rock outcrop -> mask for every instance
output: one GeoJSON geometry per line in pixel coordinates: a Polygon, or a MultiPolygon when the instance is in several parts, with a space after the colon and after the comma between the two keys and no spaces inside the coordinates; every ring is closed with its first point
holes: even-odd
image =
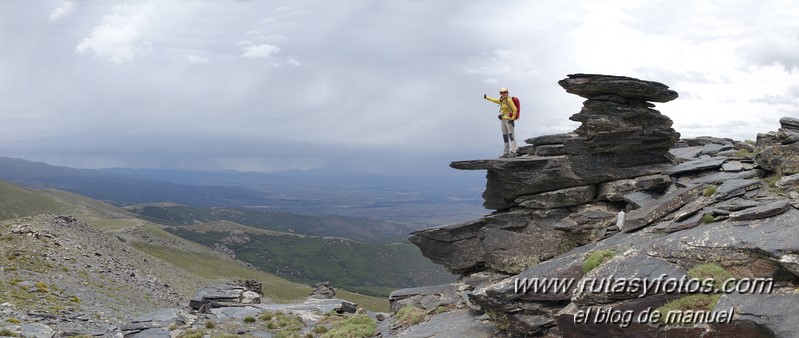
{"type": "MultiPolygon", "coordinates": [[[[634,203],[643,203],[654,198],[649,195],[662,193],[672,184],[669,176],[662,174],[677,164],[677,158],[668,150],[680,137],[671,127],[673,121],[651,108],[649,101],[665,102],[677,98],[677,93],[660,83],[616,76],[576,74],[558,82],[569,92],[587,98],[581,111],[570,118],[583,124],[571,133],[542,136],[526,140],[532,147],[527,149],[530,155],[512,159],[482,160],[453,162],[450,167],[467,170],[484,169],[488,171],[484,205],[488,208],[513,211],[469,222],[414,232],[410,240],[422,249],[423,254],[457,274],[491,269],[514,273],[595,239],[608,236],[621,230],[612,222],[620,208],[604,201],[616,202],[630,200],[634,203]]],[[[640,222],[637,217],[628,223],[640,222]]]]}
{"type": "Polygon", "coordinates": [[[411,296],[430,301],[433,294],[452,301],[459,292],[463,303],[479,313],[488,314],[492,323],[508,336],[586,337],[591,336],[624,337],[680,336],[685,337],[799,337],[793,297],[799,290],[799,242],[793,234],[799,229],[799,162],[799,119],[782,118],[779,131],[758,135],[758,142],[740,142],[724,138],[704,137],[679,140],[669,118],[652,109],[650,103],[671,101],[678,95],[663,84],[624,77],[577,74],[558,82],[569,92],[587,98],[582,111],[570,118],[583,124],[574,132],[541,136],[527,140],[526,155],[511,159],[452,162],[453,169],[488,170],[484,206],[498,211],[477,220],[414,232],[410,238],[428,258],[461,275],[460,284],[450,291],[400,290],[394,293],[396,303],[411,296]],[[676,283],[699,277],[721,282],[730,276],[751,284],[759,280],[769,287],[758,289],[738,289],[717,294],[664,288],[630,289],[630,281],[676,283]],[[673,315],[690,315],[667,325],[646,315],[674,308],[673,315]],[[464,283],[485,274],[494,277],[479,284],[464,283]]]}
{"type": "Polygon", "coordinates": [[[662,84],[625,77],[583,74],[574,74],[558,83],[568,91],[587,98],[581,111],[571,116],[571,120],[582,123],[574,132],[533,138],[525,141],[534,146],[526,148],[527,153],[533,155],[510,160],[485,160],[453,162],[450,166],[457,169],[471,170],[480,169],[487,170],[487,187],[483,196],[485,208],[505,210],[518,206],[520,197],[562,189],[591,185],[616,180],[660,173],[664,169],[674,164],[675,158],[667,151],[679,138],[679,134],[671,128],[672,120],[661,114],[648,101],[665,102],[675,99],[678,94],[662,84]]]}
{"type": "Polygon", "coordinates": [[[189,306],[194,310],[205,313],[209,312],[211,308],[215,308],[227,306],[236,306],[240,304],[258,304],[261,302],[262,290],[262,286],[260,282],[253,280],[235,281],[230,283],[213,285],[207,286],[199,290],[191,300],[189,306]]]}

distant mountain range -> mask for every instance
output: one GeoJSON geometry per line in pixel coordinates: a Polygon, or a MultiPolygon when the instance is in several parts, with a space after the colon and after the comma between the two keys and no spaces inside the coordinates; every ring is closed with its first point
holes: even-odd
{"type": "Polygon", "coordinates": [[[0,219],[56,212],[74,213],[73,209],[54,202],[51,196],[91,209],[98,209],[100,204],[81,195],[109,203],[100,211],[104,215],[113,215],[113,220],[92,216],[101,227],[113,227],[123,219],[123,224],[149,222],[160,225],[163,230],[247,262],[265,272],[294,281],[311,284],[329,280],[335,285],[366,294],[386,296],[393,289],[450,282],[453,276],[424,257],[407,239],[408,233],[422,228],[454,222],[486,214],[478,197],[484,178],[465,175],[452,177],[396,176],[315,170],[272,173],[178,171],[174,170],[118,169],[97,170],[68,168],[11,158],[0,158],[0,180],[36,189],[56,189],[79,195],[50,190],[46,194],[0,182],[4,197],[0,195],[0,219]]]}
{"type": "Polygon", "coordinates": [[[117,168],[113,169],[77,169],[14,158],[0,157],[0,179],[33,188],[50,188],[68,191],[120,206],[151,203],[171,202],[183,205],[225,207],[245,207],[274,211],[316,215],[340,215],[373,217],[388,221],[413,224],[417,229],[466,220],[485,214],[479,194],[485,186],[482,174],[453,171],[452,175],[441,176],[429,175],[403,176],[346,172],[331,170],[289,171],[272,173],[226,171],[212,172],[197,171],[117,168]]]}

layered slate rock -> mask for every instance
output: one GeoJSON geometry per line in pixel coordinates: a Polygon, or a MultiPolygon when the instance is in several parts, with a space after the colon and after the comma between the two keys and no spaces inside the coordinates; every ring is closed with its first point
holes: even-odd
{"type": "Polygon", "coordinates": [[[787,211],[792,208],[789,200],[779,200],[761,206],[745,209],[740,211],[734,212],[729,215],[730,220],[735,221],[753,220],[774,217],[787,211]]]}
{"type": "Polygon", "coordinates": [[[531,195],[524,196],[516,200],[518,204],[524,207],[532,209],[547,209],[578,205],[587,203],[595,199],[596,193],[596,186],[591,185],[589,186],[584,186],[568,188],[531,195]]]}
{"type": "Polygon", "coordinates": [[[799,174],[799,118],[784,117],[779,121],[781,126],[775,133],[774,131],[764,134],[758,134],[757,139],[756,146],[762,149],[755,157],[756,163],[765,170],[782,173],[784,175],[799,174]]]}
{"type": "Polygon", "coordinates": [[[575,94],[588,99],[596,99],[611,96],[621,99],[621,98],[642,101],[667,102],[675,99],[679,96],[675,91],[668,89],[669,87],[661,83],[650,81],[645,81],[629,77],[592,74],[570,74],[568,78],[557,82],[569,93],[575,94]]]}
{"type": "Polygon", "coordinates": [[[672,192],[637,209],[632,211],[626,215],[625,220],[620,230],[626,232],[637,230],[648,225],[654,221],[678,209],[697,197],[703,187],[696,185],[672,192]]]}
{"type": "Polygon", "coordinates": [[[575,244],[564,231],[557,230],[549,224],[563,218],[569,212],[565,210],[553,211],[533,222],[534,212],[529,210],[518,210],[518,211],[487,216],[477,220],[422,230],[412,233],[409,240],[419,248],[424,256],[443,266],[452,273],[463,275],[488,269],[510,273],[517,273],[540,262],[551,258],[575,244]]]}
{"type": "Polygon", "coordinates": [[[658,190],[665,189],[673,183],[668,175],[650,175],[631,179],[627,179],[614,181],[603,183],[598,186],[597,200],[624,201],[624,196],[628,194],[645,190],[658,190]]]}
{"type": "Polygon", "coordinates": [[[516,200],[523,196],[647,175],[658,174],[676,163],[676,159],[669,151],[670,146],[678,141],[679,135],[672,127],[671,119],[652,108],[653,104],[648,101],[665,102],[676,99],[677,93],[660,83],[619,76],[588,74],[573,74],[558,83],[568,92],[587,98],[580,111],[569,118],[582,124],[574,132],[535,137],[527,140],[534,148],[527,153],[537,155],[511,159],[464,161],[453,162],[449,165],[455,169],[472,170],[487,170],[487,183],[484,195],[484,206],[489,209],[502,210],[512,208],[529,199],[516,200]]]}
{"type": "Polygon", "coordinates": [[[330,299],[335,298],[336,292],[332,285],[329,281],[324,282],[316,283],[309,297],[311,298],[326,299],[330,299]]]}
{"type": "Polygon", "coordinates": [[[220,284],[211,285],[201,289],[194,295],[189,304],[192,309],[202,312],[206,312],[213,308],[228,306],[236,306],[246,304],[259,304],[262,293],[262,287],[260,282],[253,280],[241,281],[237,280],[231,282],[220,284]]]}
{"type": "Polygon", "coordinates": [[[452,168],[464,170],[487,170],[487,180],[486,189],[483,194],[484,206],[489,209],[501,210],[510,208],[518,205],[516,199],[522,196],[573,187],[588,185],[641,176],[658,174],[673,165],[669,163],[649,164],[647,158],[641,157],[631,162],[631,158],[620,155],[596,155],[541,157],[524,157],[516,159],[457,161],[450,164],[452,168]]]}

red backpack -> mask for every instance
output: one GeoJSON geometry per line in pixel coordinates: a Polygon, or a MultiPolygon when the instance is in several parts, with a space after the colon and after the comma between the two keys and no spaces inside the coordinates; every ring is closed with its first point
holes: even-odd
{"type": "Polygon", "coordinates": [[[520,103],[518,98],[516,97],[511,97],[512,100],[517,109],[517,111],[513,119],[514,121],[519,119],[520,115],[520,103]]]}

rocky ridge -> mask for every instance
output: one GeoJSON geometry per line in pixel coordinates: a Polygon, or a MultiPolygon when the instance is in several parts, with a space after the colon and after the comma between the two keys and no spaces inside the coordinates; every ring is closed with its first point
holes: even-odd
{"type": "Polygon", "coordinates": [[[453,169],[488,170],[484,206],[497,211],[480,219],[414,232],[410,238],[429,259],[462,276],[459,282],[416,292],[399,290],[392,294],[391,301],[411,303],[423,308],[433,295],[449,295],[454,304],[472,309],[475,316],[488,315],[495,328],[510,336],[582,337],[587,336],[640,337],[660,336],[721,337],[732,334],[750,337],[799,336],[795,307],[799,290],[799,243],[794,235],[799,226],[799,119],[783,117],[779,131],[758,134],[756,143],[709,137],[679,139],[669,118],[652,109],[652,103],[673,100],[678,95],[663,84],[616,76],[575,74],[559,82],[567,91],[587,98],[581,111],[570,118],[583,124],[573,132],[529,138],[524,157],[452,162],[453,169]],[[612,309],[620,313],[640,314],[689,295],[661,291],[638,294],[579,288],[577,282],[564,289],[543,291],[519,290],[520,282],[549,278],[578,281],[655,280],[663,274],[680,279],[709,263],[715,264],[734,277],[770,279],[774,288],[768,292],[736,292],[717,295],[716,309],[729,309],[730,320],[681,325],[648,322],[635,319],[625,322],[582,321],[586,310],[612,309]],[[593,269],[585,268],[598,253],[611,257],[593,269]]]}

